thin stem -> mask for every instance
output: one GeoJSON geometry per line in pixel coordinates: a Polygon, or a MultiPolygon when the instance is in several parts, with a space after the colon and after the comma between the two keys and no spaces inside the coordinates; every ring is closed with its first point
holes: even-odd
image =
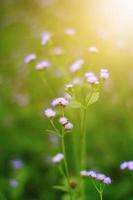
{"type": "Polygon", "coordinates": [[[64,133],[61,138],[62,151],[63,151],[64,156],[64,160],[65,170],[68,182],[69,184],[69,175],[67,162],[66,157],[66,153],[64,139],[64,133]]]}
{"type": "Polygon", "coordinates": [[[50,120],[50,122],[52,126],[58,135],[60,135],[59,131],[54,124],[53,120],[50,120]]]}
{"type": "Polygon", "coordinates": [[[84,109],[83,114],[83,119],[82,117],[83,122],[82,123],[82,128],[81,135],[82,133],[81,142],[81,146],[82,144],[81,149],[81,169],[84,169],[85,168],[85,164],[86,150],[86,119],[87,115],[86,117],[87,112],[86,114],[86,109],[84,109]]]}
{"type": "Polygon", "coordinates": [[[45,78],[43,73],[41,71],[41,78],[43,82],[47,88],[51,96],[54,96],[55,95],[53,91],[45,78]]]}
{"type": "MultiPolygon", "coordinates": [[[[67,162],[66,157],[66,153],[64,139],[64,131],[62,128],[62,132],[61,141],[62,149],[64,156],[64,163],[66,175],[67,183],[68,181],[68,187],[69,185],[69,174],[67,162]]],[[[71,188],[70,190],[69,188],[70,200],[72,200],[73,199],[72,194],[71,188]]]]}

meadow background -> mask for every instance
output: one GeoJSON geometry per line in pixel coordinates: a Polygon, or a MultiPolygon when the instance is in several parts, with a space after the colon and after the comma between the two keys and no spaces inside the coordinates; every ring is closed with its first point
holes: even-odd
{"type": "MultiPolygon", "coordinates": [[[[53,185],[61,182],[61,178],[57,170],[51,163],[51,157],[59,152],[59,142],[57,138],[51,135],[44,134],[49,125],[49,121],[43,116],[43,109],[47,107],[52,99],[60,95],[64,84],[70,79],[69,74],[69,68],[72,62],[79,58],[85,59],[85,68],[89,71],[98,72],[100,68],[109,68],[110,78],[106,83],[97,103],[91,106],[88,111],[87,126],[87,164],[89,169],[97,167],[102,172],[112,177],[113,181],[112,185],[107,188],[104,194],[104,199],[113,200],[133,200],[133,187],[131,174],[127,172],[120,172],[119,165],[125,160],[133,160],[133,52],[133,24],[123,18],[114,6],[110,7],[110,1],[85,0],[2,0],[0,2],[0,191],[2,200],[54,200],[65,199],[64,194],[53,189],[53,185]],[[52,66],[49,72],[39,72],[35,68],[36,63],[44,59],[50,59],[52,66]],[[45,31],[51,32],[53,36],[49,44],[45,46],[41,46],[41,34],[45,31]],[[28,65],[24,65],[24,57],[30,53],[36,53],[38,57],[37,61],[33,62],[28,65]],[[52,54],[52,48],[60,46],[65,50],[63,55],[57,56],[52,54]],[[11,162],[17,159],[22,160],[23,166],[19,169],[14,169],[11,162]],[[77,33],[73,36],[64,35],[64,30],[70,27],[74,28],[77,33]],[[49,88],[42,82],[42,73],[48,82],[48,85],[52,88],[53,94],[49,93],[49,88]],[[98,49],[98,53],[90,53],[87,48],[95,45],[98,49]],[[14,186],[12,184],[13,179],[17,181],[14,186]]],[[[73,175],[75,165],[73,159],[71,138],[73,133],[66,138],[67,151],[69,166],[73,175]]],[[[88,184],[88,199],[93,200],[99,199],[91,185],[88,184]]],[[[71,110],[70,115],[73,120],[73,115],[78,116],[77,110],[71,110]]],[[[74,130],[74,138],[78,130],[75,119],[74,130]]]]}

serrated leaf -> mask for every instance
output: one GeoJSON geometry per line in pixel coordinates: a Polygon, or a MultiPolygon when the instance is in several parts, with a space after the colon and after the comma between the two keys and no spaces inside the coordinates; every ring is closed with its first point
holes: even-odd
{"type": "Polygon", "coordinates": [[[98,101],[100,95],[99,92],[93,92],[90,96],[90,93],[86,98],[87,106],[95,103],[98,101]]]}
{"type": "Polygon", "coordinates": [[[68,189],[64,186],[60,186],[57,185],[53,186],[54,189],[66,192],[68,192],[68,189]]]}
{"type": "Polygon", "coordinates": [[[73,108],[81,108],[82,104],[79,102],[75,100],[72,100],[70,103],[70,107],[73,108]]]}

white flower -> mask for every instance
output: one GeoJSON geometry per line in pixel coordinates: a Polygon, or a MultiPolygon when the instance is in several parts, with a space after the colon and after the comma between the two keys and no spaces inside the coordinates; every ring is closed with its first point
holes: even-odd
{"type": "Polygon", "coordinates": [[[64,155],[61,153],[59,153],[52,158],[52,162],[55,164],[59,164],[64,158],[64,155]]]}
{"type": "Polygon", "coordinates": [[[51,33],[49,32],[44,32],[42,35],[41,43],[42,45],[46,45],[50,39],[51,37],[51,33]]]}
{"type": "Polygon", "coordinates": [[[26,64],[27,64],[36,59],[37,58],[36,54],[32,53],[30,54],[29,54],[25,57],[24,62],[26,64]]]}
{"type": "Polygon", "coordinates": [[[83,177],[87,177],[88,175],[87,176],[87,171],[85,170],[81,171],[80,170],[80,175],[83,177]]]}
{"type": "Polygon", "coordinates": [[[133,170],[133,161],[129,161],[128,164],[128,170],[133,170]]]}
{"type": "Polygon", "coordinates": [[[67,84],[64,86],[68,89],[72,88],[73,86],[73,84],[67,84]]]}
{"type": "Polygon", "coordinates": [[[109,78],[109,74],[107,69],[101,69],[100,72],[100,78],[103,79],[108,79],[109,78]]]}
{"type": "Polygon", "coordinates": [[[73,73],[79,70],[80,70],[81,66],[84,64],[84,60],[82,59],[80,59],[76,61],[70,66],[70,71],[73,73]]]}
{"type": "Polygon", "coordinates": [[[50,62],[46,60],[44,61],[42,61],[37,64],[36,67],[37,70],[42,70],[46,68],[49,68],[50,66],[50,62]]]}
{"type": "Polygon", "coordinates": [[[68,35],[72,36],[76,34],[76,30],[73,28],[68,28],[64,30],[64,32],[67,36],[68,35]]]}
{"type": "Polygon", "coordinates": [[[56,55],[60,55],[64,54],[64,49],[59,47],[56,47],[52,49],[52,53],[56,55]]]}
{"type": "Polygon", "coordinates": [[[64,128],[65,126],[65,129],[69,130],[73,128],[73,124],[69,122],[66,124],[65,124],[64,128]]]}
{"type": "Polygon", "coordinates": [[[59,120],[60,124],[65,125],[68,121],[69,120],[65,117],[61,117],[59,120]]]}
{"type": "Polygon", "coordinates": [[[88,52],[89,51],[93,53],[98,53],[98,51],[97,47],[93,46],[92,46],[88,48],[88,52]]]}
{"type": "Polygon", "coordinates": [[[65,106],[69,105],[68,99],[67,101],[64,97],[60,97],[55,99],[52,101],[52,106],[57,106],[58,105],[65,106]]]}
{"type": "Polygon", "coordinates": [[[46,117],[50,118],[55,117],[56,113],[53,109],[49,108],[48,107],[45,111],[44,109],[44,113],[46,117]]]}

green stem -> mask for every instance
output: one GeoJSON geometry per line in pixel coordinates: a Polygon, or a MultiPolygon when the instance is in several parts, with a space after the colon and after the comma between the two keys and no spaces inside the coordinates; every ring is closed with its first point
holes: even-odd
{"type": "MultiPolygon", "coordinates": [[[[62,130],[61,142],[63,154],[64,154],[64,163],[66,175],[66,178],[68,183],[68,187],[70,187],[69,184],[69,174],[67,162],[66,155],[65,145],[64,140],[64,130],[62,130]]],[[[72,197],[72,193],[70,188],[69,192],[70,196],[70,200],[74,199],[72,197]]]]}
{"type": "Polygon", "coordinates": [[[49,93],[50,93],[51,96],[54,96],[55,95],[53,91],[45,78],[43,73],[41,72],[40,71],[41,75],[41,78],[44,84],[47,88],[49,93]]]}
{"type": "Polygon", "coordinates": [[[87,115],[86,111],[86,107],[83,112],[83,116],[82,120],[83,120],[82,124],[81,139],[81,169],[85,169],[86,165],[85,167],[85,162],[86,158],[85,160],[86,156],[86,116],[87,118],[86,113],[87,115]]]}
{"type": "Polygon", "coordinates": [[[50,120],[50,122],[56,133],[60,136],[59,130],[55,127],[53,120],[50,120]]]}
{"type": "Polygon", "coordinates": [[[104,193],[100,192],[99,191],[100,196],[100,200],[103,200],[103,195],[102,194],[104,193]]]}

